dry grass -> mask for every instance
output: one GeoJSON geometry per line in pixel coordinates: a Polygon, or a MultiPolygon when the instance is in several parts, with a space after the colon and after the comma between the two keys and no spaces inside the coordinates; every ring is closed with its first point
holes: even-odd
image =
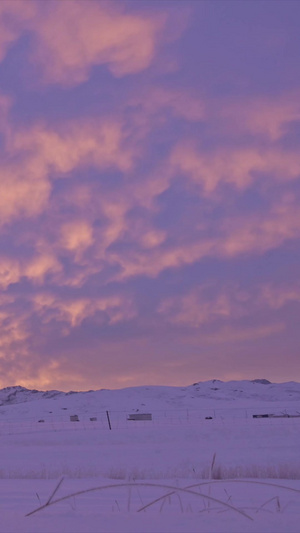
{"type": "Polygon", "coordinates": [[[169,468],[164,471],[144,468],[145,469],[135,468],[130,469],[114,467],[104,473],[104,477],[109,479],[122,480],[171,479],[201,479],[206,480],[210,479],[215,480],[242,479],[289,479],[296,480],[300,479],[300,466],[284,463],[276,465],[247,465],[225,466],[217,463],[216,459],[210,464],[203,468],[186,468],[182,467],[176,468],[169,468]]]}

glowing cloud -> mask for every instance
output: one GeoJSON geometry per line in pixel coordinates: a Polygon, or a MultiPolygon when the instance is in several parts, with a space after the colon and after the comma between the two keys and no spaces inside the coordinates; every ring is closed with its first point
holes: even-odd
{"type": "Polygon", "coordinates": [[[23,32],[31,32],[35,41],[32,47],[32,56],[39,64],[44,76],[45,81],[63,84],[69,86],[84,82],[89,76],[91,68],[95,65],[107,65],[110,71],[117,77],[138,72],[148,67],[151,63],[155,54],[157,43],[161,38],[166,19],[165,14],[149,15],[126,13],[120,4],[104,2],[84,2],[80,1],[75,3],[51,2],[43,4],[37,1],[25,2],[12,2],[8,1],[1,2],[0,13],[0,61],[4,58],[9,46],[20,37],[23,32]]]}
{"type": "Polygon", "coordinates": [[[103,120],[100,124],[94,121],[72,122],[57,130],[52,130],[42,126],[35,127],[30,131],[20,131],[16,133],[9,146],[9,150],[26,150],[31,154],[33,163],[39,172],[52,171],[59,173],[68,173],[79,165],[92,164],[100,168],[115,167],[125,171],[131,168],[133,156],[133,151],[122,146],[125,139],[125,134],[122,130],[122,125],[114,121],[103,120]]]}
{"type": "Polygon", "coordinates": [[[279,4],[270,18],[265,2],[259,8],[263,43],[278,31],[284,32],[281,55],[276,47],[252,46],[252,23],[258,13],[250,3],[232,3],[226,25],[214,2],[194,2],[70,1],[7,1],[0,2],[0,369],[4,387],[19,379],[24,385],[67,389],[131,385],[144,382],[177,384],[191,380],[235,375],[252,378],[270,372],[269,378],[280,380],[283,369],[282,347],[290,354],[289,373],[299,379],[299,330],[295,316],[299,306],[300,172],[299,62],[294,53],[299,47],[299,30],[291,21],[299,19],[298,3],[279,4]]]}
{"type": "Polygon", "coordinates": [[[148,67],[152,61],[155,53],[158,37],[164,26],[164,16],[150,16],[126,13],[118,3],[81,2],[69,3],[60,2],[40,10],[37,23],[33,25],[33,29],[36,33],[38,42],[34,54],[44,73],[44,77],[47,82],[56,82],[66,85],[79,84],[88,78],[91,68],[95,65],[107,65],[110,71],[117,77],[138,72],[148,67]]]}
{"type": "Polygon", "coordinates": [[[158,312],[167,316],[167,319],[174,323],[186,325],[196,328],[203,324],[221,319],[226,320],[239,317],[247,314],[247,307],[249,296],[243,292],[231,288],[218,293],[209,294],[212,288],[209,286],[205,287],[196,288],[190,293],[180,298],[171,298],[162,302],[159,307],[158,312]]]}
{"type": "Polygon", "coordinates": [[[253,98],[240,104],[226,105],[220,111],[221,116],[231,122],[236,130],[245,130],[255,135],[263,136],[268,138],[272,141],[276,141],[285,135],[288,131],[290,125],[300,119],[300,113],[299,94],[292,93],[275,98],[253,98]]]}
{"type": "Polygon", "coordinates": [[[9,168],[4,168],[0,166],[0,224],[6,223],[16,216],[35,216],[40,213],[45,207],[49,198],[50,188],[50,184],[46,177],[39,173],[35,165],[28,161],[23,167],[22,162],[19,166],[15,165],[9,168]]]}
{"type": "Polygon", "coordinates": [[[86,319],[95,315],[100,312],[101,317],[98,317],[98,323],[107,322],[110,324],[114,324],[120,321],[132,319],[136,313],[134,307],[130,298],[115,295],[105,298],[97,298],[93,299],[83,298],[62,299],[46,293],[41,293],[36,296],[34,300],[34,306],[36,311],[40,314],[45,322],[55,319],[59,322],[64,322],[68,324],[73,328],[78,326],[86,319]]]}
{"type": "Polygon", "coordinates": [[[12,313],[0,311],[0,326],[1,330],[0,347],[0,357],[4,359],[9,358],[13,358],[13,354],[11,352],[15,346],[27,339],[29,334],[25,327],[23,321],[19,318],[14,317],[12,313]]]}
{"type": "Polygon", "coordinates": [[[84,250],[90,246],[94,242],[93,235],[93,231],[91,226],[85,221],[79,221],[69,222],[63,225],[62,229],[62,233],[61,242],[63,247],[70,251],[79,252],[84,250]]]}
{"type": "Polygon", "coordinates": [[[171,166],[174,172],[181,172],[188,176],[195,182],[202,186],[205,194],[212,194],[218,186],[223,183],[232,184],[237,188],[242,190],[248,188],[255,180],[259,180],[261,174],[268,175],[279,181],[286,180],[292,180],[298,178],[300,174],[300,157],[298,153],[289,151],[285,152],[274,149],[255,149],[251,148],[228,150],[223,149],[208,155],[200,152],[191,144],[184,143],[175,148],[171,156],[171,166]]]}
{"type": "Polygon", "coordinates": [[[0,287],[5,290],[9,285],[15,283],[19,281],[21,273],[21,269],[18,261],[8,257],[0,257],[0,287]]]}
{"type": "Polygon", "coordinates": [[[33,258],[26,266],[23,273],[29,279],[36,283],[43,283],[46,275],[61,272],[62,266],[54,255],[48,252],[42,253],[33,258]]]}
{"type": "Polygon", "coordinates": [[[289,303],[300,303],[300,287],[299,283],[297,283],[292,285],[286,284],[279,286],[275,286],[270,284],[266,286],[262,287],[262,293],[261,295],[262,301],[266,302],[271,308],[275,309],[279,309],[289,303]]]}
{"type": "Polygon", "coordinates": [[[24,27],[28,25],[35,15],[36,11],[36,2],[24,2],[21,0],[17,0],[12,2],[9,0],[3,0],[0,4],[0,62],[3,60],[11,44],[21,36],[24,27]]]}

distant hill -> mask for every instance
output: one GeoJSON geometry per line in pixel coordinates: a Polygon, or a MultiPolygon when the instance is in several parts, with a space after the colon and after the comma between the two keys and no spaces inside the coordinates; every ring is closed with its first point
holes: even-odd
{"type": "Polygon", "coordinates": [[[146,386],[134,387],[116,390],[105,390],[76,392],[72,391],[64,392],[55,390],[45,391],[31,390],[21,386],[6,387],[0,390],[0,416],[4,408],[8,408],[12,411],[13,406],[24,404],[23,412],[31,411],[49,411],[52,404],[53,409],[67,410],[71,409],[84,410],[124,410],[175,409],[197,409],[203,406],[217,405],[216,407],[226,407],[230,405],[242,406],[252,404],[257,401],[270,402],[281,402],[300,401],[300,383],[295,382],[279,383],[272,383],[265,379],[255,379],[251,381],[246,380],[225,382],[218,380],[213,380],[195,383],[185,387],[157,386],[146,386]]]}

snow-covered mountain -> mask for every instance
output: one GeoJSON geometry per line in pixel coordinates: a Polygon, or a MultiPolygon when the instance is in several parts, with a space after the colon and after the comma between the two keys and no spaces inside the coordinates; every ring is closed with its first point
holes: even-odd
{"type": "Polygon", "coordinates": [[[108,410],[118,412],[147,412],[180,410],[189,409],[193,410],[204,409],[231,409],[264,407],[269,410],[288,409],[291,413],[300,410],[300,383],[295,382],[281,383],[272,383],[264,379],[225,382],[217,380],[198,382],[186,387],[154,386],[146,386],[134,387],[117,390],[103,390],[79,392],[44,391],[30,390],[20,386],[8,387],[0,390],[0,420],[22,418],[37,418],[49,419],[67,417],[73,413],[91,416],[108,410]]]}
{"type": "Polygon", "coordinates": [[[21,386],[13,386],[0,389],[0,406],[13,404],[31,401],[41,399],[49,399],[66,394],[62,392],[58,391],[39,391],[35,389],[31,390],[21,386]]]}

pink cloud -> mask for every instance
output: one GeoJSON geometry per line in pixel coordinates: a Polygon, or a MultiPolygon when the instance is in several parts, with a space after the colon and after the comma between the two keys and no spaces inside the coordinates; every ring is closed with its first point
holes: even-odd
{"type": "Polygon", "coordinates": [[[19,282],[23,276],[34,283],[41,284],[44,282],[46,275],[51,274],[53,275],[62,272],[62,267],[55,255],[50,251],[40,251],[27,260],[22,260],[7,256],[0,257],[0,287],[5,290],[11,285],[19,282]]]}
{"type": "Polygon", "coordinates": [[[139,107],[140,116],[144,116],[144,120],[151,121],[152,117],[161,122],[166,121],[168,112],[172,113],[175,117],[179,117],[191,122],[195,122],[203,120],[207,115],[207,102],[187,89],[168,88],[156,86],[151,88],[147,87],[130,101],[130,105],[139,107]]]}
{"type": "Polygon", "coordinates": [[[222,289],[218,291],[213,290],[213,296],[209,296],[209,292],[214,288],[210,284],[199,287],[194,287],[193,290],[181,297],[176,296],[166,299],[159,305],[158,312],[164,316],[169,321],[176,324],[185,325],[194,328],[219,320],[226,321],[243,317],[251,312],[249,306],[250,295],[237,287],[231,286],[222,289]]]}
{"type": "Polygon", "coordinates": [[[267,337],[271,337],[282,332],[286,329],[284,322],[277,322],[270,324],[257,326],[243,327],[235,327],[229,326],[222,328],[218,331],[210,335],[205,335],[201,336],[202,341],[215,344],[216,343],[229,343],[245,341],[252,341],[263,338],[267,337]]]}
{"type": "MultiPolygon", "coordinates": [[[[0,223],[6,223],[19,216],[26,217],[36,216],[46,209],[52,186],[51,181],[55,178],[67,175],[76,168],[93,165],[98,169],[115,168],[127,173],[132,168],[136,155],[135,149],[126,144],[126,134],[123,130],[122,124],[113,120],[103,120],[100,124],[90,120],[78,122],[72,121],[66,124],[64,128],[50,129],[42,125],[34,126],[30,129],[24,130],[10,127],[9,131],[5,131],[5,148],[12,161],[0,164],[0,223]]],[[[6,110],[7,101],[2,99],[3,104],[6,110]]]]}
{"type": "Polygon", "coordinates": [[[0,131],[2,131],[7,134],[8,134],[8,119],[9,113],[12,103],[12,99],[6,95],[0,93],[0,131]]]}
{"type": "MultiPolygon", "coordinates": [[[[211,237],[205,235],[196,239],[187,239],[185,243],[177,241],[173,244],[168,244],[167,240],[168,234],[164,233],[162,242],[165,246],[160,246],[160,241],[156,241],[156,246],[152,248],[143,247],[136,251],[124,251],[120,253],[113,251],[108,251],[107,258],[121,267],[121,272],[117,275],[117,279],[125,279],[139,275],[144,275],[155,278],[164,270],[170,268],[177,268],[197,262],[206,257],[237,257],[242,254],[261,254],[268,250],[277,248],[290,239],[300,238],[300,218],[297,199],[289,195],[283,197],[279,202],[261,214],[247,214],[223,217],[222,222],[222,231],[211,237]]],[[[137,242],[136,234],[133,242],[137,242]]]]}
{"type": "Polygon", "coordinates": [[[165,19],[163,14],[154,15],[126,13],[121,4],[105,2],[90,2],[52,3],[42,9],[31,27],[36,34],[37,44],[34,51],[33,56],[40,66],[44,76],[45,81],[58,83],[69,86],[78,84],[86,80],[89,76],[91,68],[95,65],[106,65],[113,75],[118,77],[139,72],[149,67],[155,55],[158,42],[161,40],[165,19]]]}
{"type": "Polygon", "coordinates": [[[78,84],[88,79],[91,69],[95,65],[106,65],[113,75],[118,77],[139,72],[149,67],[155,55],[158,44],[162,40],[166,17],[162,12],[155,14],[141,14],[126,13],[124,6],[115,2],[51,2],[44,4],[34,0],[28,2],[3,0],[0,7],[0,61],[4,58],[9,46],[18,39],[23,32],[31,31],[35,38],[32,48],[32,59],[39,64],[45,81],[69,86],[78,84]]]}
{"type": "Polygon", "coordinates": [[[36,13],[36,2],[24,2],[21,0],[16,0],[12,1],[8,0],[3,0],[0,4],[0,62],[3,60],[11,44],[21,35],[23,28],[30,24],[36,13]]]}
{"type": "Polygon", "coordinates": [[[94,165],[100,168],[114,167],[124,171],[131,169],[135,153],[133,148],[125,147],[126,134],[123,130],[121,121],[105,119],[99,122],[91,120],[81,121],[69,121],[62,127],[51,129],[43,125],[34,126],[31,130],[17,131],[10,141],[8,149],[12,151],[25,151],[31,155],[32,164],[41,172],[53,170],[58,173],[67,173],[81,165],[94,165]]]}
{"type": "Polygon", "coordinates": [[[5,290],[11,284],[18,282],[20,278],[21,274],[21,270],[20,265],[18,260],[6,256],[0,256],[0,287],[5,290]]]}
{"type": "MultiPolygon", "coordinates": [[[[7,293],[2,294],[0,301],[0,329],[1,333],[0,340],[0,360],[1,368],[12,365],[15,369],[20,364],[20,360],[28,355],[27,346],[28,348],[28,340],[30,336],[30,328],[28,328],[26,312],[16,312],[14,305],[15,298],[7,293]]],[[[3,378],[3,372],[1,372],[0,385],[5,386],[5,378],[3,378]]]]}
{"type": "Polygon", "coordinates": [[[259,97],[246,99],[242,102],[233,104],[224,104],[219,111],[221,117],[231,124],[235,131],[247,131],[256,136],[263,136],[273,141],[280,139],[288,130],[289,124],[300,119],[300,105],[298,92],[294,93],[285,94],[278,97],[271,97],[265,98],[259,97]]]}
{"type": "Polygon", "coordinates": [[[6,358],[15,345],[23,342],[29,337],[29,333],[21,317],[17,317],[11,312],[0,310],[0,327],[1,331],[0,344],[0,358],[6,358]]]}
{"type": "MultiPolygon", "coordinates": [[[[49,293],[39,293],[34,298],[34,307],[44,322],[54,319],[60,322],[64,322],[72,328],[80,326],[83,320],[92,317],[99,312],[103,314],[102,318],[98,318],[99,323],[107,321],[110,325],[123,321],[130,320],[136,316],[136,312],[135,307],[131,298],[120,295],[115,295],[107,297],[98,298],[76,297],[65,299],[53,295],[49,293]]],[[[66,329],[65,333],[69,333],[69,329],[66,329]]]]}
{"type": "Polygon", "coordinates": [[[91,225],[87,221],[83,220],[74,220],[76,221],[71,221],[64,224],[61,229],[61,246],[66,249],[80,256],[80,254],[92,245],[94,241],[93,233],[93,229],[91,225]]]}
{"type": "Polygon", "coordinates": [[[272,178],[279,181],[292,180],[298,178],[300,174],[300,157],[297,151],[293,151],[285,152],[279,149],[265,148],[245,148],[221,149],[209,154],[197,150],[193,142],[189,143],[182,143],[173,149],[170,160],[170,164],[171,172],[179,172],[183,173],[194,182],[202,186],[203,193],[209,195],[213,194],[218,186],[223,183],[227,183],[232,185],[241,190],[246,189],[257,179],[257,173],[271,174],[272,178]]]}
{"type": "Polygon", "coordinates": [[[119,254],[111,251],[110,256],[112,260],[121,266],[121,273],[115,277],[119,280],[140,275],[144,275],[155,278],[163,271],[168,268],[175,268],[193,263],[201,258],[209,255],[215,243],[208,240],[184,245],[179,245],[171,247],[149,249],[144,251],[140,250],[136,252],[119,254]]]}
{"type": "Polygon", "coordinates": [[[262,287],[261,296],[262,301],[269,305],[272,309],[279,309],[287,304],[292,302],[296,303],[300,303],[300,284],[296,283],[292,284],[287,283],[285,284],[275,286],[271,284],[262,287]]]}
{"type": "Polygon", "coordinates": [[[49,274],[54,275],[62,271],[62,266],[59,261],[55,256],[53,252],[49,251],[44,251],[37,254],[23,266],[22,274],[34,283],[43,284],[45,280],[45,276],[49,274]]]}
{"type": "Polygon", "coordinates": [[[300,238],[300,216],[297,199],[293,199],[293,196],[288,195],[282,199],[282,201],[268,211],[262,214],[254,216],[254,215],[235,217],[223,222],[226,237],[220,243],[220,255],[236,256],[243,253],[262,253],[268,250],[277,248],[288,240],[300,238]]]}
{"type": "MultiPolygon", "coordinates": [[[[299,92],[286,70],[277,88],[262,73],[263,49],[255,45],[258,70],[254,64],[241,65],[241,56],[230,46],[231,59],[223,47],[224,39],[237,37],[243,47],[248,43],[227,29],[219,34],[197,31],[209,20],[214,23],[216,14],[193,3],[150,3],[107,1],[18,1],[0,2],[0,32],[1,90],[12,96],[0,94],[0,265],[0,357],[3,386],[11,381],[34,387],[77,388],[131,385],[147,381],[177,383],[213,376],[217,367],[220,378],[230,374],[228,368],[253,373],[253,358],[257,368],[269,370],[284,344],[296,355],[299,335],[291,317],[300,300],[297,278],[297,255],[293,256],[294,266],[286,266],[290,254],[297,250],[300,233],[299,197],[300,157],[298,150],[299,92]],[[276,277],[288,277],[293,268],[293,280],[276,285],[276,277]],[[191,14],[188,31],[180,38],[187,25],[187,11],[191,14]]],[[[270,34],[262,30],[261,43],[270,34]]]]}
{"type": "Polygon", "coordinates": [[[50,184],[44,175],[39,173],[38,168],[30,160],[23,165],[21,161],[19,165],[15,164],[8,166],[0,166],[0,224],[8,222],[13,218],[20,216],[23,217],[29,217],[38,215],[46,206],[49,197],[50,189],[50,184]]]}

